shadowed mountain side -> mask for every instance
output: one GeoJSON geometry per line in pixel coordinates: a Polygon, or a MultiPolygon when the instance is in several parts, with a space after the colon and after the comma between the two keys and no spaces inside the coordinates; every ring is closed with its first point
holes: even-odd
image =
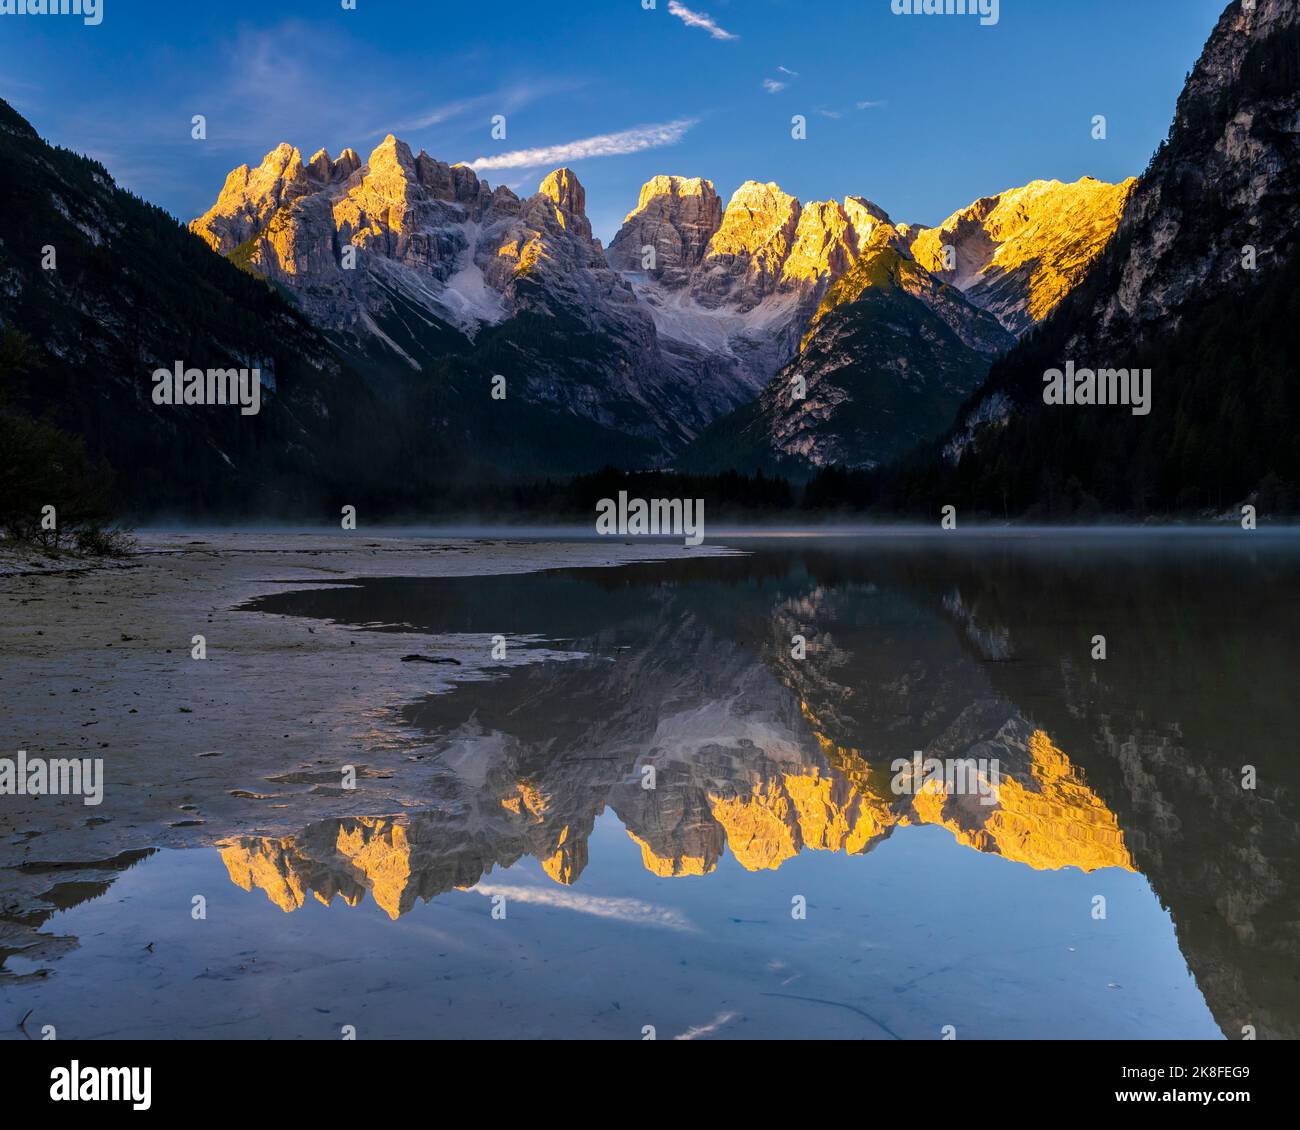
{"type": "MultiPolygon", "coordinates": [[[[519,396],[493,399],[492,378],[508,345],[490,337],[473,357],[450,354],[433,373],[387,375],[363,348],[346,357],[273,287],[223,259],[161,211],[116,186],[101,164],[44,143],[22,117],[0,100],[0,158],[8,172],[0,182],[0,334],[31,342],[32,359],[12,372],[0,364],[0,397],[7,412],[44,419],[82,439],[92,461],[105,460],[115,473],[116,504],[133,515],[219,515],[293,518],[333,515],[346,503],[372,515],[402,511],[437,512],[442,492],[457,482],[490,483],[512,474],[533,476],[651,461],[657,444],[626,434],[626,417],[604,423],[519,396]],[[180,365],[187,370],[259,370],[261,411],[245,416],[235,404],[155,404],[153,373],[180,365]]],[[[602,351],[606,341],[524,321],[523,329],[540,349],[575,363],[573,396],[582,396],[577,357],[602,351]]],[[[44,498],[9,501],[39,513],[44,498]]]]}
{"type": "Polygon", "coordinates": [[[756,401],[712,424],[676,463],[682,471],[715,472],[729,468],[804,476],[821,467],[871,468],[901,456],[949,427],[959,406],[985,377],[991,359],[1014,342],[992,316],[972,306],[955,288],[941,282],[898,251],[886,225],[882,225],[874,246],[829,290],[817,311],[798,357],[774,378],[756,401]]]}
{"type": "Polygon", "coordinates": [[[1300,0],[1232,1],[1220,19],[1178,102],[1172,128],[1131,198],[1116,234],[1087,276],[1046,321],[994,366],[984,387],[964,406],[951,432],[862,489],[858,500],[888,513],[933,513],[949,504],[968,516],[1090,518],[1099,513],[1233,515],[1248,501],[1265,517],[1300,512],[1300,413],[1293,362],[1300,344],[1300,250],[1295,239],[1300,206],[1300,0]],[[1147,414],[1134,415],[1127,404],[1097,404],[1084,388],[1078,402],[1046,403],[1044,377],[1072,363],[1082,371],[1151,371],[1147,414]]]}
{"type": "Polygon", "coordinates": [[[117,187],[100,164],[45,144],[13,109],[0,100],[0,158],[7,173],[0,181],[0,329],[23,332],[40,349],[40,360],[8,390],[13,409],[49,417],[84,440],[92,459],[108,459],[129,501],[148,510],[257,509],[266,514],[330,497],[351,465],[353,490],[371,490],[391,468],[372,448],[390,420],[356,374],[340,363],[325,340],[288,303],[213,254],[166,214],[117,187]],[[237,406],[154,405],[152,373],[180,361],[187,368],[260,369],[262,411],[245,417],[237,406]]]}

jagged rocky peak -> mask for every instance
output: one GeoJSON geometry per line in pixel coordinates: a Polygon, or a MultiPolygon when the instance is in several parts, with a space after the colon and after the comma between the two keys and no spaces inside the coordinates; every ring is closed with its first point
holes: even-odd
{"type": "Polygon", "coordinates": [[[857,236],[860,245],[864,246],[869,243],[878,225],[891,225],[892,221],[887,213],[874,203],[860,196],[850,195],[844,200],[844,209],[857,236]]]}
{"type": "Polygon", "coordinates": [[[435,159],[422,151],[416,159],[417,176],[420,182],[436,199],[460,203],[480,212],[486,205],[489,198],[503,194],[511,199],[515,199],[514,194],[503,186],[493,193],[485,182],[481,181],[472,168],[464,165],[451,165],[435,159]]]}
{"type": "Polygon", "coordinates": [[[528,201],[524,215],[525,220],[542,230],[554,225],[586,242],[594,242],[590,223],[586,214],[586,192],[576,175],[571,169],[562,168],[549,173],[541,183],[537,194],[528,201]]]}
{"type": "Polygon", "coordinates": [[[796,223],[801,207],[798,199],[786,193],[774,182],[761,183],[751,180],[741,185],[733,195],[724,212],[723,220],[718,236],[722,240],[731,240],[748,249],[755,249],[784,228],[796,223]]]}
{"type": "MultiPolygon", "coordinates": [[[[292,145],[278,145],[255,170],[244,166],[231,173],[216,204],[190,227],[216,250],[285,288],[316,325],[339,334],[362,355],[376,351],[418,371],[444,356],[446,325],[474,341],[480,329],[524,314],[565,315],[616,345],[614,359],[592,365],[610,393],[609,402],[568,403],[578,385],[563,380],[554,360],[564,348],[536,358],[529,391],[603,422],[631,417],[678,440],[724,412],[747,402],[797,353],[822,300],[870,252],[888,248],[910,259],[909,240],[924,250],[927,232],[896,228],[885,211],[861,196],[805,204],[773,183],[746,181],[724,206],[713,184],[702,178],[658,175],[647,182],[607,254],[591,230],[584,187],[572,168],[556,169],[523,201],[506,187],[493,189],[468,166],[446,164],[388,134],[363,163],[355,152],[318,150],[307,163],[292,145]]],[[[1000,314],[1035,309],[1024,294],[1040,278],[1029,269],[994,271],[1012,260],[990,248],[994,242],[1044,248],[1054,270],[1078,249],[1067,239],[1024,240],[1017,194],[1008,192],[1002,220],[999,197],[980,203],[978,219],[961,224],[989,271],[986,306],[1000,314]]],[[[938,300],[934,311],[942,322],[965,306],[938,300]]],[[[976,325],[975,351],[982,354],[988,327],[976,325]]],[[[1056,224],[1077,218],[1058,208],[1056,224]]],[[[918,284],[911,297],[923,299],[930,291],[918,284]]]]}
{"type": "Polygon", "coordinates": [[[721,226],[723,213],[722,203],[712,182],[702,179],[660,175],[643,184],[637,206],[627,217],[609,249],[609,263],[618,270],[647,272],[650,277],[670,288],[679,288],[687,284],[691,274],[702,260],[711,240],[721,226]],[[653,266],[646,266],[646,248],[654,248],[653,266]]]}
{"type": "Polygon", "coordinates": [[[409,145],[390,133],[384,139],[371,153],[367,163],[370,176],[387,172],[400,171],[416,179],[415,166],[415,158],[409,145]]]}
{"type": "MultiPolygon", "coordinates": [[[[243,166],[231,173],[215,206],[191,224],[191,229],[222,254],[245,248],[240,261],[266,276],[318,291],[301,297],[305,304],[323,296],[322,284],[338,291],[325,309],[312,311],[333,329],[356,320],[345,306],[362,276],[343,276],[337,249],[350,245],[371,256],[406,266],[440,283],[481,265],[497,291],[505,290],[516,270],[558,265],[567,268],[605,268],[603,255],[586,215],[585,190],[573,170],[560,168],[547,176],[534,196],[523,202],[505,186],[494,190],[468,166],[445,164],[389,134],[376,146],[365,163],[349,148],[335,161],[322,149],[304,167],[299,150],[287,144],[279,145],[256,170],[243,166]]],[[[474,277],[467,280],[468,294],[450,297],[458,323],[468,313],[499,315],[499,308],[474,277]]]]}
{"type": "Polygon", "coordinates": [[[901,228],[910,253],[923,267],[964,292],[972,303],[996,315],[1010,331],[1019,334],[1046,317],[1081,280],[1110,240],[1137,183],[1134,178],[1113,185],[1087,176],[1072,184],[1041,180],[976,201],[953,215],[936,228],[901,228]]]}
{"type": "Polygon", "coordinates": [[[586,195],[585,190],[575,173],[570,168],[562,168],[551,172],[542,180],[538,191],[540,195],[553,201],[560,212],[568,215],[585,217],[586,205],[586,195]]]}
{"type": "Polygon", "coordinates": [[[888,214],[872,202],[860,196],[849,196],[843,201],[810,202],[801,207],[794,243],[782,269],[781,290],[818,295],[843,276],[871,246],[882,245],[896,235],[888,214]]]}
{"type": "Polygon", "coordinates": [[[845,207],[837,202],[812,202],[802,209],[796,231],[794,244],[781,272],[785,286],[797,286],[802,283],[823,284],[838,278],[848,270],[857,257],[859,244],[858,232],[845,207]]]}
{"type": "Polygon", "coordinates": [[[691,297],[705,309],[729,308],[745,314],[774,293],[785,292],[813,301],[851,266],[878,226],[891,222],[883,210],[862,197],[850,196],[844,201],[802,203],[775,184],[749,181],[739,187],[724,210],[711,181],[658,175],[643,186],[637,208],[629,214],[610,248],[610,264],[619,270],[642,273],[668,291],[689,287],[691,297]],[[654,247],[654,267],[645,266],[645,248],[654,247]]]}
{"type": "Polygon", "coordinates": [[[800,202],[772,183],[749,181],[738,188],[726,207],[720,227],[713,237],[692,287],[692,295],[705,307],[731,303],[743,310],[756,305],[777,288],[785,262],[795,241],[801,210],[800,202]]]}
{"type": "MultiPolygon", "coordinates": [[[[566,167],[552,172],[543,179],[536,194],[525,201],[519,214],[519,222],[505,227],[499,246],[484,267],[488,282],[502,290],[508,287],[514,275],[549,271],[553,274],[581,270],[608,270],[601,244],[594,237],[586,211],[586,192],[575,173],[566,167]]],[[[609,281],[625,286],[617,275],[609,281]]]]}
{"type": "Polygon", "coordinates": [[[637,295],[654,317],[659,336],[689,364],[709,363],[731,372],[742,385],[756,391],[795,353],[804,330],[825,291],[852,266],[864,248],[884,239],[882,230],[897,242],[897,235],[884,211],[863,197],[851,196],[842,201],[803,203],[773,183],[745,182],[724,209],[712,182],[698,178],[656,176],[643,186],[638,203],[609,247],[609,264],[627,275],[637,295]],[[654,248],[653,267],[647,264],[646,248],[654,248]]]}
{"type": "MultiPolygon", "coordinates": [[[[282,142],[265,156],[257,172],[270,175],[283,180],[292,181],[302,172],[302,156],[299,149],[287,143],[282,142]]],[[[244,171],[248,171],[247,166],[241,166],[244,171]]]]}
{"type": "MultiPolygon", "coordinates": [[[[479,223],[488,212],[509,216],[518,212],[519,199],[504,186],[493,191],[470,167],[439,162],[422,151],[416,156],[407,144],[390,133],[372,152],[364,164],[354,149],[345,148],[335,161],[325,149],[318,150],[305,165],[300,150],[284,142],[271,151],[255,170],[244,164],[230,173],[214,206],[189,226],[217,252],[227,254],[266,232],[274,215],[296,205],[310,205],[289,219],[313,228],[329,221],[322,214],[332,211],[335,228],[368,229],[395,248],[401,234],[426,221],[455,222],[462,220],[479,223]],[[427,206],[439,203],[457,205],[465,210],[464,216],[438,215],[427,206]]],[[[255,255],[253,264],[263,266],[255,255]]]]}
{"type": "Polygon", "coordinates": [[[939,277],[909,257],[888,225],[883,225],[870,246],[864,247],[860,258],[827,292],[810,324],[804,345],[814,338],[822,323],[839,308],[858,302],[869,289],[898,290],[917,300],[941,320],[962,344],[975,353],[990,359],[1009,349],[1016,339],[993,318],[970,304],[957,288],[945,285],[939,277]]]}
{"type": "Polygon", "coordinates": [[[280,207],[308,191],[300,150],[286,143],[282,143],[266,155],[260,165],[255,168],[242,164],[230,172],[212,209],[193,223],[190,228],[220,254],[228,254],[259,232],[280,207]]]}
{"type": "Polygon", "coordinates": [[[418,180],[414,157],[409,147],[390,134],[370,155],[361,181],[333,205],[332,221],[343,242],[350,242],[400,258],[404,257],[415,222],[412,213],[417,204],[418,180]]]}
{"type": "Polygon", "coordinates": [[[348,180],[361,166],[360,158],[352,148],[346,148],[341,152],[337,161],[333,160],[327,150],[323,148],[313,155],[307,165],[307,175],[321,186],[339,183],[348,180]]]}
{"type": "Polygon", "coordinates": [[[363,169],[363,176],[371,195],[390,195],[394,198],[418,198],[462,205],[469,210],[469,219],[477,221],[492,203],[503,199],[518,200],[508,189],[500,188],[494,193],[486,182],[480,180],[472,168],[464,165],[451,165],[435,159],[422,150],[416,156],[406,143],[389,134],[375,149],[363,169]]]}

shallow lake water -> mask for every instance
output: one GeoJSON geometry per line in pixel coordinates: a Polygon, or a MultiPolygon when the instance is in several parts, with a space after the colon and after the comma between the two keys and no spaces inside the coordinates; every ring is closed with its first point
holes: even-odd
{"type": "Polygon", "coordinates": [[[405,703],[390,721],[421,737],[421,758],[435,766],[425,803],[263,836],[240,831],[193,850],[144,851],[106,865],[102,883],[49,881],[47,931],[79,940],[39,978],[20,953],[6,958],[0,1004],[83,1036],[304,1038],[467,1037],[988,1039],[993,1038],[1196,1038],[1300,1035],[1300,779],[1293,710],[1300,661],[1300,555],[1291,539],[1056,535],[1051,537],[734,540],[743,555],[503,577],[372,580],[259,598],[258,611],[398,633],[494,637],[537,658],[405,703]],[[919,751],[924,763],[976,765],[976,776],[925,783],[899,764],[919,751]],[[201,893],[205,917],[176,913],[201,893]]]}

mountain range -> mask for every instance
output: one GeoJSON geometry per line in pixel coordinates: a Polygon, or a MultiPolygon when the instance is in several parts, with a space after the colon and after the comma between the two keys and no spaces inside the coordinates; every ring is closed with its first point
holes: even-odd
{"type": "Polygon", "coordinates": [[[815,496],[831,505],[931,516],[938,501],[987,516],[1228,512],[1247,499],[1277,513],[1300,506],[1300,432],[1290,362],[1297,340],[1294,233],[1300,161],[1300,0],[1232,1],[1217,25],[1180,98],[1171,132],[1142,178],[1121,183],[1037,181],[978,200],[932,228],[897,221],[864,196],[804,203],[770,183],[745,182],[725,204],[706,178],[652,177],[607,249],[592,234],[583,186],[571,169],[555,169],[527,199],[388,137],[364,160],[353,150],[307,158],[287,143],[230,173],[212,208],[184,228],[119,187],[100,164],[47,145],[9,105],[0,103],[0,328],[24,347],[0,349],[0,388],[11,410],[49,419],[118,471],[119,495],[133,513],[223,511],[278,514],[349,503],[433,511],[445,483],[517,483],[602,469],[761,472],[820,482],[815,496]],[[150,373],[175,364],[259,368],[264,411],[252,420],[218,409],[159,409],[147,396],[150,373]],[[1068,365],[1152,369],[1154,410],[1142,418],[1109,408],[1044,404],[1043,373],[1068,365]]]}
{"type": "Polygon", "coordinates": [[[1015,334],[1048,313],[1099,252],[1116,225],[1132,185],[1039,183],[975,203],[934,230],[899,224],[864,197],[804,204],[773,184],[743,183],[725,207],[710,181],[662,175],[647,182],[607,252],[592,236],[584,189],[571,169],[554,170],[528,200],[484,182],[469,168],[440,162],[389,135],[363,163],[352,150],[308,158],[287,143],[270,152],[256,170],[243,165],[230,174],[215,205],[190,226],[212,249],[276,284],[361,367],[436,381],[449,356],[492,357],[511,390],[525,400],[654,445],[654,460],[671,464],[714,421],[751,407],[785,365],[815,347],[819,357],[841,331],[840,307],[874,305],[876,288],[894,290],[896,318],[873,335],[876,343],[926,372],[946,347],[955,350],[936,391],[891,387],[886,394],[907,423],[876,444],[879,454],[896,454],[941,430],[1015,334]],[[883,261],[905,263],[906,285],[896,286],[878,270],[883,261]]]}

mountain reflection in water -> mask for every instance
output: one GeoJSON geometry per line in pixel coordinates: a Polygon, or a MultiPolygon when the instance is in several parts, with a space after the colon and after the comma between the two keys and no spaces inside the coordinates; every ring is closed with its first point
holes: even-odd
{"type": "Polygon", "coordinates": [[[579,884],[598,817],[612,811],[656,877],[711,876],[727,850],[747,872],[776,870],[803,851],[860,854],[917,825],[943,826],[962,846],[1029,869],[1140,870],[1173,917],[1182,951],[1222,1031],[1237,1039],[1247,1023],[1266,1035],[1300,1035],[1297,920],[1300,851],[1290,701],[1297,665],[1296,556],[1289,551],[1260,554],[1225,542],[1096,541],[753,544],[753,556],[526,576],[362,583],[332,590],[286,593],[254,602],[260,610],[427,633],[505,633],[560,645],[582,657],[541,661],[407,705],[402,721],[428,734],[442,772],[426,811],[320,822],[289,836],[230,838],[220,850],[232,881],[292,912],[309,898],[358,904],[367,892],[390,917],[533,856],[555,884],[579,884]],[[902,796],[891,788],[892,763],[919,750],[926,757],[999,763],[997,804],[932,787],[902,796]],[[1094,636],[1105,635],[1110,658],[1091,659],[1094,636]],[[1244,765],[1257,768],[1258,788],[1242,789],[1244,765]],[[794,636],[807,638],[806,658],[793,657],[794,636]]]}
{"type": "Polygon", "coordinates": [[[447,890],[472,887],[482,875],[532,855],[556,884],[575,884],[587,862],[587,836],[607,803],[641,851],[645,870],[662,877],[705,875],[714,871],[726,846],[746,871],[775,870],[802,850],[863,854],[895,829],[929,823],[947,828],[965,846],[1044,870],[1072,866],[1088,871],[1106,867],[1134,868],[1115,817],[1081,780],[1067,758],[1042,731],[1033,731],[1023,744],[1003,730],[996,752],[1004,768],[1015,755],[1023,779],[1004,774],[993,808],[968,795],[951,795],[932,782],[912,796],[894,797],[877,789],[890,775],[876,773],[857,751],[842,749],[814,731],[821,750],[807,750],[802,761],[784,764],[761,757],[714,759],[710,769],[691,773],[698,763],[650,754],[610,779],[605,801],[584,789],[585,813],[532,780],[497,777],[477,792],[484,805],[474,845],[466,847],[463,822],[435,813],[323,821],[289,837],[235,837],[221,849],[232,881],[245,890],[261,889],[283,911],[297,910],[310,895],[328,905],[335,897],[356,906],[368,892],[392,919],[447,890]],[[640,770],[646,763],[665,773],[664,795],[640,785],[640,770]],[[695,814],[687,828],[680,817],[688,811],[695,814]]]}

